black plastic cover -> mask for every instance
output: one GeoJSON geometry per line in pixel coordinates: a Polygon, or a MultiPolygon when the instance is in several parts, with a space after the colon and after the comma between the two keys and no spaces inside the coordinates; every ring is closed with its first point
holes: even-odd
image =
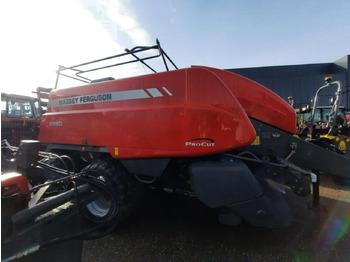
{"type": "Polygon", "coordinates": [[[31,165],[37,162],[39,158],[39,155],[38,155],[40,148],[41,145],[39,141],[35,140],[22,140],[18,149],[16,157],[17,166],[26,169],[31,167],[31,165]]]}
{"type": "Polygon", "coordinates": [[[121,162],[131,174],[138,175],[142,175],[156,177],[160,177],[163,173],[165,169],[169,162],[169,158],[155,158],[153,159],[125,159],[121,160],[121,162]]]}
{"type": "Polygon", "coordinates": [[[189,173],[191,178],[193,190],[199,199],[210,208],[215,208],[230,205],[257,198],[262,196],[264,192],[259,183],[246,165],[242,162],[238,160],[229,160],[231,161],[220,162],[202,161],[193,163],[189,168],[189,173]]]}

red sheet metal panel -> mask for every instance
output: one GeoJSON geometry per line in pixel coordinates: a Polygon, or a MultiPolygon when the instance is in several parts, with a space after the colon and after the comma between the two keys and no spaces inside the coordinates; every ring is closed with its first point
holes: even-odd
{"type": "Polygon", "coordinates": [[[134,158],[208,155],[241,147],[249,144],[255,139],[255,131],[248,116],[256,118],[289,131],[291,125],[283,120],[281,125],[277,119],[282,115],[291,121],[291,115],[283,100],[268,90],[253,82],[231,73],[216,69],[200,67],[194,67],[185,69],[105,82],[92,84],[84,86],[58,90],[51,92],[49,106],[47,112],[43,117],[39,140],[46,143],[81,145],[105,146],[114,158],[134,158]],[[272,105],[267,104],[272,101],[272,105]]]}
{"type": "Polygon", "coordinates": [[[296,114],[294,109],[285,101],[272,91],[253,81],[233,73],[213,68],[199,67],[200,68],[206,68],[217,75],[230,89],[246,112],[248,116],[269,124],[279,128],[290,133],[295,133],[296,129],[296,114]]]}

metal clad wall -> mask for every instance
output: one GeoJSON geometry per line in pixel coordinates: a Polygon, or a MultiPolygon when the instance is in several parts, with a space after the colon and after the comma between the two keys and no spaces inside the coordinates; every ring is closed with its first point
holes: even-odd
{"type": "MultiPolygon", "coordinates": [[[[325,84],[324,77],[331,75],[333,76],[333,80],[338,80],[342,82],[344,86],[344,91],[350,90],[350,70],[349,66],[350,60],[350,54],[332,63],[314,64],[266,67],[234,69],[226,69],[230,71],[246,77],[261,84],[270,89],[286,100],[288,96],[293,96],[295,106],[309,104],[313,98],[318,88],[325,84]]],[[[336,87],[323,91],[321,94],[319,105],[328,105],[330,97],[335,93],[336,87]]],[[[350,92],[346,92],[342,96],[341,104],[348,108],[350,111],[350,92]]]]}

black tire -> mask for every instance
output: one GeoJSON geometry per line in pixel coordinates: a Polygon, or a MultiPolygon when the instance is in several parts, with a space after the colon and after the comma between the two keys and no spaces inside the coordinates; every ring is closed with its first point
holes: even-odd
{"type": "Polygon", "coordinates": [[[125,169],[120,163],[112,159],[100,159],[90,164],[81,170],[88,175],[92,175],[98,178],[113,194],[113,196],[102,195],[96,200],[82,208],[84,213],[90,221],[98,223],[110,218],[105,217],[111,215],[111,213],[115,212],[112,219],[107,223],[108,231],[111,231],[121,220],[125,219],[136,206],[137,201],[142,192],[142,185],[129,173],[125,169]]]}

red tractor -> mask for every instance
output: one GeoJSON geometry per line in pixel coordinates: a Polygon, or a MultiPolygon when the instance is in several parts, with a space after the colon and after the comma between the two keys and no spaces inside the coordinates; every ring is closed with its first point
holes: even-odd
{"type": "Polygon", "coordinates": [[[1,93],[1,138],[7,140],[10,144],[17,147],[22,139],[36,139],[38,138],[40,122],[40,113],[38,110],[38,100],[32,97],[12,94],[1,93]]]}
{"type": "Polygon", "coordinates": [[[197,66],[178,70],[157,41],[157,45],[146,47],[136,47],[122,54],[69,67],[59,66],[56,84],[61,76],[67,76],[87,83],[76,87],[51,90],[47,110],[42,119],[38,141],[22,142],[15,161],[33,187],[31,193],[39,195],[31,206],[12,216],[12,223],[16,224],[30,221],[51,207],[68,200],[76,199],[82,217],[94,225],[96,230],[110,230],[140,204],[141,195],[145,187],[196,197],[208,207],[217,210],[220,223],[235,225],[243,220],[255,226],[272,227],[283,227],[290,224],[291,218],[288,206],[284,199],[283,189],[286,184],[296,195],[307,196],[311,191],[311,184],[316,181],[316,176],[309,169],[319,170],[343,177],[350,176],[350,158],[327,150],[317,145],[293,136],[296,128],[296,113],[288,103],[266,88],[248,79],[229,72],[213,68],[197,66]],[[153,74],[115,80],[110,77],[92,80],[88,76],[99,70],[139,62],[154,72],[153,74]],[[156,72],[147,62],[156,57],[162,58],[166,72],[156,72]],[[51,198],[40,204],[46,196],[51,198]],[[176,70],[169,71],[169,64],[176,70]]]}

